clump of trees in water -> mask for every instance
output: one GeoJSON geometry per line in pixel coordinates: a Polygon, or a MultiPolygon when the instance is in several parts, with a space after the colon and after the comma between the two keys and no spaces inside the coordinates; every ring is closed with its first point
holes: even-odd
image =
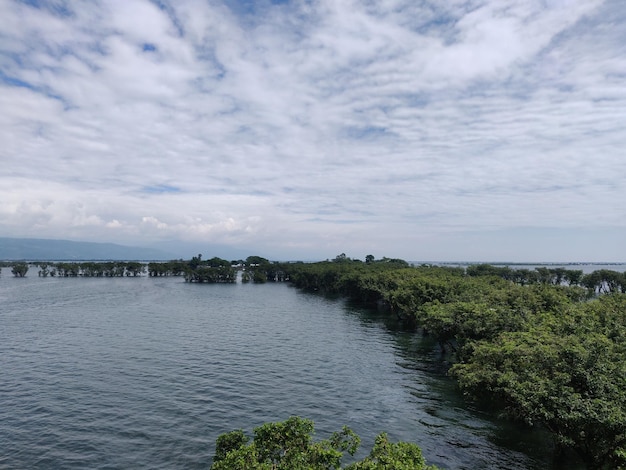
{"type": "MultiPolygon", "coordinates": [[[[145,273],[145,264],[135,261],[109,261],[105,262],[87,261],[82,262],[37,262],[32,265],[39,267],[38,276],[41,277],[115,277],[136,277],[145,273]]],[[[13,274],[17,276],[24,277],[29,268],[28,264],[24,262],[14,263],[12,270],[13,274]]]]}
{"type": "MultiPolygon", "coordinates": [[[[238,260],[230,261],[217,257],[203,260],[202,255],[198,254],[189,260],[173,260],[165,262],[153,262],[145,263],[134,261],[113,261],[49,262],[37,262],[31,263],[39,268],[38,277],[137,277],[147,273],[151,277],[174,276],[183,276],[186,282],[197,283],[236,283],[238,270],[242,272],[241,280],[245,283],[250,282],[259,283],[285,281],[286,276],[281,263],[273,262],[259,256],[250,256],[245,260],[238,260]]],[[[12,267],[12,273],[17,277],[24,277],[29,269],[29,264],[25,262],[14,262],[8,265],[12,267]]]]}
{"type": "Polygon", "coordinates": [[[502,414],[527,426],[541,427],[553,434],[556,453],[574,451],[589,469],[609,469],[626,468],[626,273],[602,270],[583,276],[582,271],[545,268],[521,271],[485,265],[464,268],[431,266],[406,267],[396,261],[356,262],[340,256],[334,260],[318,263],[289,265],[285,267],[288,276],[295,285],[304,289],[343,295],[362,303],[383,306],[419,331],[436,339],[446,357],[452,364],[449,371],[469,399],[498,409],[502,414]]]}
{"type": "Polygon", "coordinates": [[[231,265],[229,261],[216,257],[203,261],[201,253],[190,260],[187,264],[183,271],[186,282],[207,283],[232,283],[236,282],[236,271],[231,265]]]}
{"type": "MultiPolygon", "coordinates": [[[[314,425],[313,421],[294,416],[283,422],[267,423],[254,429],[252,441],[242,430],[237,430],[218,436],[216,450],[211,470],[325,470],[341,468],[341,463],[344,451],[353,456],[360,445],[360,437],[345,425],[341,431],[332,434],[329,439],[313,442],[314,425]]],[[[374,446],[369,455],[364,459],[343,468],[350,470],[437,470],[436,467],[426,465],[421,450],[416,444],[403,442],[391,443],[386,434],[382,433],[376,437],[374,446]]]]}
{"type": "Polygon", "coordinates": [[[251,282],[255,283],[278,282],[287,280],[286,275],[281,263],[272,262],[265,258],[258,256],[250,256],[243,260],[235,260],[229,261],[218,257],[214,257],[207,260],[202,260],[202,255],[198,254],[188,261],[150,262],[147,267],[149,276],[183,276],[187,282],[208,283],[235,283],[237,279],[237,273],[241,271],[241,282],[246,283],[251,282]]]}
{"type": "Polygon", "coordinates": [[[14,276],[17,277],[25,277],[26,273],[28,272],[29,268],[28,264],[24,262],[18,262],[20,263],[15,263],[12,267],[11,271],[14,276]]]}

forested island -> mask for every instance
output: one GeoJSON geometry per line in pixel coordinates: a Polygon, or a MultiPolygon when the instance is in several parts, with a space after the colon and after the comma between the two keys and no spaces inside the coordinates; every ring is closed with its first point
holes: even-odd
{"type": "MultiPolygon", "coordinates": [[[[180,276],[190,283],[287,282],[303,290],[344,297],[360,304],[384,309],[420,334],[432,337],[440,350],[442,359],[468,400],[497,411],[524,426],[540,428],[553,436],[555,456],[575,452],[588,469],[609,469],[626,468],[626,273],[603,269],[586,274],[579,270],[556,267],[514,268],[482,264],[460,267],[427,265],[413,266],[402,260],[368,256],[364,261],[351,259],[342,254],[333,259],[315,263],[293,262],[289,263],[273,262],[257,256],[231,261],[214,258],[203,260],[199,254],[190,260],[149,263],[127,262],[37,263],[39,276],[98,277],[180,276]]],[[[220,460],[254,458],[260,468],[284,468],[276,463],[286,455],[284,446],[288,427],[273,428],[272,452],[266,455],[261,444],[257,446],[239,433],[226,435],[218,446],[222,453],[215,463],[215,468],[228,468],[220,460]]],[[[336,452],[349,448],[336,436],[323,444],[332,457],[327,466],[305,466],[300,468],[339,468],[336,452]]],[[[9,263],[15,276],[27,275],[28,263],[9,263]]],[[[291,422],[300,429],[303,444],[309,445],[307,422],[291,422]]],[[[419,466],[408,463],[403,467],[369,465],[355,468],[422,468],[424,463],[420,455],[419,466]]],[[[397,462],[404,461],[394,453],[397,462]]]]}

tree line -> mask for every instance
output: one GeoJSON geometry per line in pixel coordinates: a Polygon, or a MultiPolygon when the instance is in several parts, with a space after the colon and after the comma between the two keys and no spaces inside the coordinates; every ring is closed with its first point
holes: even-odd
{"type": "MultiPolygon", "coordinates": [[[[39,277],[115,277],[136,277],[145,273],[145,266],[143,263],[134,261],[119,261],[101,262],[86,261],[82,262],[35,262],[31,264],[39,268],[38,273],[39,277]]],[[[11,264],[11,272],[16,277],[25,277],[30,268],[29,263],[23,262],[16,262],[11,264]]]]}
{"type": "MultiPolygon", "coordinates": [[[[236,282],[237,270],[242,272],[241,281],[258,283],[291,281],[299,287],[311,290],[321,289],[327,292],[341,291],[344,287],[332,278],[343,269],[355,269],[362,265],[371,269],[393,269],[410,267],[409,263],[403,260],[383,257],[377,261],[372,255],[366,256],[365,262],[355,259],[351,259],[342,253],[332,260],[317,263],[288,262],[284,263],[269,260],[259,256],[250,256],[243,260],[228,260],[216,257],[204,261],[201,254],[193,257],[189,260],[174,260],[144,263],[136,261],[123,261],[37,262],[30,263],[39,268],[38,277],[135,277],[147,274],[152,277],[171,276],[183,276],[187,282],[236,282]],[[332,272],[325,273],[326,278],[314,275],[320,267],[333,266],[332,272]],[[294,266],[308,266],[303,270],[293,269],[294,266]],[[294,279],[290,279],[290,275],[295,273],[294,279]]],[[[449,272],[458,272],[470,277],[495,276],[523,286],[530,285],[582,286],[598,294],[615,292],[626,293],[626,272],[602,269],[584,275],[582,270],[572,270],[560,267],[554,268],[538,267],[533,270],[511,268],[507,266],[495,266],[487,264],[477,264],[466,267],[442,267],[427,265],[417,266],[443,269],[449,272]]],[[[21,262],[1,262],[0,266],[11,267],[12,274],[17,277],[25,277],[29,270],[29,263],[21,262]]]]}
{"type": "Polygon", "coordinates": [[[287,273],[292,283],[304,289],[342,295],[363,304],[384,307],[421,333],[433,338],[451,365],[449,372],[468,399],[498,410],[503,415],[525,426],[542,428],[553,435],[555,453],[575,453],[589,469],[626,469],[626,273],[602,270],[584,276],[581,271],[545,268],[519,273],[485,264],[466,268],[431,266],[405,267],[393,262],[354,262],[341,258],[325,262],[289,265],[287,273]]]}
{"type": "Polygon", "coordinates": [[[114,261],[48,262],[35,262],[31,263],[21,262],[6,263],[15,277],[26,277],[31,265],[39,268],[37,273],[39,277],[137,277],[146,274],[151,277],[157,277],[182,276],[186,282],[195,283],[236,283],[237,275],[241,271],[241,282],[249,283],[281,282],[287,280],[286,275],[281,263],[272,262],[265,258],[258,256],[250,256],[243,260],[234,260],[230,261],[217,257],[203,259],[201,253],[188,260],[179,259],[162,262],[114,261]]]}

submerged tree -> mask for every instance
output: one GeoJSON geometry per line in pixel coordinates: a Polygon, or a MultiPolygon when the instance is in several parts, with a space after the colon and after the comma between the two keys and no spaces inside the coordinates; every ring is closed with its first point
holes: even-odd
{"type": "Polygon", "coordinates": [[[38,272],[38,276],[40,277],[55,276],[56,272],[53,264],[52,266],[48,263],[43,262],[38,264],[38,265],[40,269],[38,272]]]}
{"type": "Polygon", "coordinates": [[[25,277],[26,273],[28,272],[29,268],[28,264],[24,262],[18,262],[13,265],[11,270],[12,274],[16,277],[25,277]]]}

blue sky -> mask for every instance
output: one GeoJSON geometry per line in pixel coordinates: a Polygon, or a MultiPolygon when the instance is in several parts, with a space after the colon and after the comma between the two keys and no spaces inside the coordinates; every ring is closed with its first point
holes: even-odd
{"type": "Polygon", "coordinates": [[[275,259],[325,259],[343,253],[359,259],[368,254],[426,261],[626,261],[626,4],[620,0],[538,0],[224,1],[202,0],[0,1],[0,236],[73,239],[144,246],[175,240],[186,246],[228,246],[275,259]]]}

